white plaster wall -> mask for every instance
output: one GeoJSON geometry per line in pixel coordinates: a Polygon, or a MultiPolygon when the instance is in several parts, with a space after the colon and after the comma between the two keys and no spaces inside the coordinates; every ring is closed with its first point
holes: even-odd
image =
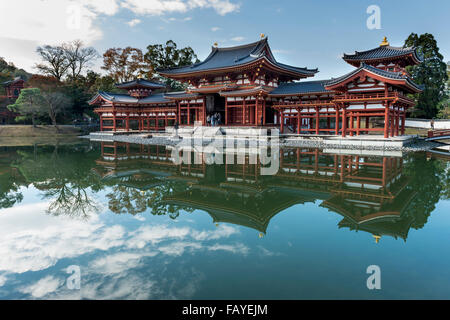
{"type": "MultiPolygon", "coordinates": [[[[406,127],[421,128],[427,129],[431,129],[431,120],[425,119],[406,119],[406,124],[405,122],[406,127]]],[[[446,120],[434,120],[434,129],[450,129],[450,119],[446,120]]]]}

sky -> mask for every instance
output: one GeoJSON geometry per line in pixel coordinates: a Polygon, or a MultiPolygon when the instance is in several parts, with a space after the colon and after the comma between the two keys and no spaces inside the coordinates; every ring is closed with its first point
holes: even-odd
{"type": "MultiPolygon", "coordinates": [[[[109,48],[130,46],[145,49],[148,45],[163,43],[170,39],[175,41],[179,47],[191,46],[202,61],[206,57],[216,41],[221,48],[258,41],[262,33],[266,35],[277,60],[298,67],[318,68],[319,72],[314,79],[326,79],[339,76],[353,69],[342,60],[342,54],[371,49],[379,45],[385,35],[392,46],[402,46],[411,31],[420,34],[428,32],[434,35],[446,62],[450,60],[450,0],[413,1],[401,0],[392,1],[372,0],[294,0],[104,0],[0,0],[0,56],[29,72],[37,72],[33,67],[39,60],[35,52],[36,46],[47,44],[54,45],[80,38],[85,44],[96,48],[101,55],[109,48]],[[373,4],[379,8],[379,20],[373,20],[374,11],[368,10],[373,4]],[[368,28],[368,22],[380,21],[378,28],[368,28]]],[[[98,59],[91,68],[100,73],[102,60],[98,59]]]]}

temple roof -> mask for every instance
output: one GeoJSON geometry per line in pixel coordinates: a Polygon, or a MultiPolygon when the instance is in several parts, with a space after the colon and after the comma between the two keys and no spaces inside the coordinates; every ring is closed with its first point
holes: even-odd
{"type": "Polygon", "coordinates": [[[337,78],[333,78],[327,81],[325,85],[326,89],[334,86],[349,79],[363,70],[386,79],[390,80],[401,81],[413,91],[418,92],[422,91],[424,89],[420,85],[416,84],[411,78],[401,72],[395,72],[383,70],[366,64],[362,62],[360,67],[343,76],[337,78]]]}
{"type": "Polygon", "coordinates": [[[117,84],[116,85],[117,88],[124,89],[140,88],[155,89],[162,89],[167,87],[163,84],[159,83],[140,78],[137,78],[137,79],[130,81],[117,84]]]}
{"type": "Polygon", "coordinates": [[[240,96],[255,95],[267,95],[272,89],[272,88],[264,86],[259,86],[253,88],[241,90],[229,91],[223,91],[219,92],[220,95],[226,97],[240,96]]]}
{"type": "Polygon", "coordinates": [[[190,99],[199,97],[203,97],[200,94],[196,93],[187,93],[183,91],[184,92],[175,92],[165,93],[165,98],[169,99],[178,100],[190,99]]]}
{"type": "Polygon", "coordinates": [[[331,93],[334,91],[326,90],[325,87],[326,83],[330,80],[320,80],[316,81],[305,81],[286,83],[282,83],[275,89],[268,95],[273,97],[280,96],[299,95],[303,94],[322,93],[331,93]]]}
{"type": "Polygon", "coordinates": [[[315,69],[299,68],[280,63],[276,61],[268,44],[268,38],[266,37],[257,42],[239,46],[223,48],[213,47],[211,53],[204,61],[188,66],[156,71],[165,76],[169,76],[184,74],[191,74],[208,71],[237,67],[263,60],[263,59],[282,71],[302,77],[312,76],[319,71],[315,69]]]}
{"type": "Polygon", "coordinates": [[[344,52],[343,58],[345,61],[353,65],[358,66],[360,62],[367,62],[381,60],[391,60],[396,59],[402,57],[411,56],[411,64],[418,64],[423,62],[423,57],[417,53],[416,48],[412,47],[394,47],[389,45],[383,44],[376,48],[365,51],[358,52],[356,50],[354,54],[345,54],[344,52]]]}
{"type": "Polygon", "coordinates": [[[12,80],[6,81],[1,84],[5,87],[7,87],[13,84],[20,82],[24,82],[25,80],[24,81],[21,77],[17,77],[12,80]]]}
{"type": "Polygon", "coordinates": [[[108,102],[122,103],[143,104],[168,103],[173,102],[166,98],[164,93],[160,93],[151,95],[144,98],[140,99],[124,94],[109,93],[101,91],[89,101],[89,104],[94,104],[98,99],[102,99],[108,102]]]}

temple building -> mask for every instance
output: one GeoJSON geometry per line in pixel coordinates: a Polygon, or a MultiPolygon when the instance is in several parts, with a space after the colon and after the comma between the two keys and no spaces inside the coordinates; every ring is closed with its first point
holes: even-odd
{"type": "Polygon", "coordinates": [[[161,76],[182,82],[188,86],[185,92],[153,94],[152,90],[163,89],[162,85],[141,79],[117,85],[118,87],[129,91],[128,96],[101,92],[89,102],[98,106],[94,111],[100,115],[102,130],[161,130],[176,123],[184,126],[207,125],[207,115],[220,114],[221,125],[251,127],[263,126],[278,127],[282,133],[313,134],[356,135],[380,132],[386,137],[404,134],[406,112],[415,104],[407,95],[421,92],[421,87],[414,83],[406,70],[406,66],[418,64],[422,61],[415,48],[391,47],[385,38],[380,46],[373,49],[352,54],[344,54],[343,59],[357,69],[343,76],[326,80],[312,81],[303,80],[316,74],[318,70],[305,67],[296,67],[277,62],[269,45],[267,36],[261,35],[261,40],[250,44],[220,49],[215,43],[210,54],[204,61],[188,66],[157,71],[161,76]],[[374,125],[377,119],[384,122],[384,127],[374,125]],[[130,121],[138,124],[130,127],[130,121]]]}

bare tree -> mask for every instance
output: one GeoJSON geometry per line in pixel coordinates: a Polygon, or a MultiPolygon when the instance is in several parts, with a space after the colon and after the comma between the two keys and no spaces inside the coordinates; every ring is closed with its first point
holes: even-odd
{"type": "Polygon", "coordinates": [[[76,79],[87,67],[91,66],[93,61],[99,57],[98,52],[92,47],[84,47],[82,40],[75,40],[75,41],[63,44],[62,48],[63,47],[67,61],[68,67],[68,72],[72,79],[76,79]]]}
{"type": "Polygon", "coordinates": [[[54,91],[48,91],[46,92],[42,92],[42,96],[45,102],[43,105],[43,107],[47,113],[51,120],[53,125],[57,127],[56,119],[58,115],[62,113],[66,110],[71,106],[71,100],[67,96],[60,92],[54,91]]]}
{"type": "Polygon", "coordinates": [[[35,50],[40,56],[43,61],[42,63],[36,65],[35,67],[43,74],[53,76],[59,80],[65,75],[69,67],[67,59],[64,48],[61,46],[54,46],[46,45],[42,47],[40,46],[35,50]]]}

